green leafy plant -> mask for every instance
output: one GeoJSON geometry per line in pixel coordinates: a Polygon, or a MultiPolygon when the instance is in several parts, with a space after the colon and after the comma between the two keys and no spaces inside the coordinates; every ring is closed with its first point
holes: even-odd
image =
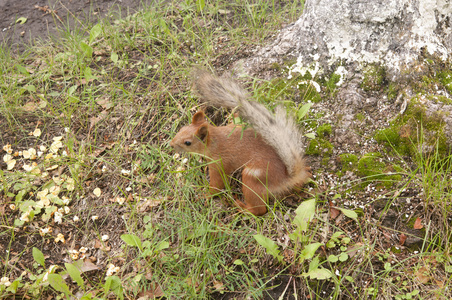
{"type": "MultiPolygon", "coordinates": [[[[318,242],[312,242],[309,234],[310,224],[316,216],[315,199],[311,199],[303,202],[295,211],[295,216],[292,222],[294,226],[294,230],[289,236],[293,243],[294,257],[296,258],[292,263],[302,264],[306,261],[310,261],[307,271],[303,272],[302,276],[311,278],[312,279],[323,280],[331,278],[333,275],[331,271],[321,265],[328,263],[345,262],[348,258],[346,246],[350,243],[350,238],[345,236],[343,232],[334,232],[326,244],[318,242]],[[320,254],[317,254],[317,250],[322,246],[326,246],[329,249],[340,246],[340,255],[329,255],[326,259],[322,258],[320,254]]],[[[275,258],[282,264],[284,258],[279,254],[278,245],[270,239],[260,234],[252,236],[258,243],[266,249],[266,252],[275,258]]],[[[351,210],[341,208],[340,210],[348,217],[357,220],[357,214],[351,210]]]]}

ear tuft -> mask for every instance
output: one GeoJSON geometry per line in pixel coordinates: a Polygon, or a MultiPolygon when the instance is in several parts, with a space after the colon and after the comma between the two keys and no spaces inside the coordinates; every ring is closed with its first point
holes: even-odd
{"type": "Polygon", "coordinates": [[[192,124],[196,125],[205,122],[205,115],[203,111],[200,111],[196,112],[192,119],[192,124]]]}

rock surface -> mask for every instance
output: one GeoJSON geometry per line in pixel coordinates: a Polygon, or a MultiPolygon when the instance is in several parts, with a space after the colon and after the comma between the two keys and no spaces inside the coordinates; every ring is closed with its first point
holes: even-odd
{"type": "Polygon", "coordinates": [[[308,0],[303,15],[295,23],[284,29],[273,43],[257,51],[255,57],[245,62],[244,66],[250,73],[274,62],[280,62],[288,58],[297,59],[297,65],[306,66],[317,63],[325,70],[329,70],[340,62],[347,64],[354,63],[380,63],[387,67],[387,73],[393,81],[405,70],[416,64],[422,49],[445,60],[450,57],[452,45],[452,2],[445,0],[422,0],[418,1],[404,0],[379,0],[371,1],[349,0],[308,0]]]}
{"type": "MultiPolygon", "coordinates": [[[[376,151],[373,136],[376,131],[390,126],[392,120],[404,113],[407,106],[413,105],[422,106],[426,116],[439,116],[443,123],[437,127],[441,134],[445,135],[448,143],[452,148],[452,73],[450,67],[452,52],[452,2],[447,0],[377,0],[373,1],[353,0],[307,0],[304,12],[298,20],[281,31],[273,42],[257,50],[254,56],[235,64],[236,71],[268,78],[274,76],[275,65],[288,66],[289,79],[299,73],[304,76],[308,71],[314,85],[320,77],[327,81],[333,72],[341,76],[337,93],[331,98],[316,104],[313,108],[322,110],[331,118],[330,122],[335,125],[333,141],[342,149],[335,150],[338,154],[360,145],[360,152],[376,151]],[[364,115],[364,120],[356,121],[356,115],[364,115]],[[438,78],[438,73],[443,73],[443,79],[438,78]]],[[[419,127],[411,132],[418,132],[419,127]]]]}

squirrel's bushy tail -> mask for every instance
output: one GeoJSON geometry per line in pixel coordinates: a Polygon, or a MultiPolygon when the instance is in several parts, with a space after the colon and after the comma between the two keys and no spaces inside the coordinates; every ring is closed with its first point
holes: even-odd
{"type": "Polygon", "coordinates": [[[196,69],[193,75],[193,81],[195,89],[201,99],[216,107],[234,108],[240,105],[241,102],[246,101],[248,96],[246,91],[245,91],[234,81],[230,78],[225,77],[219,78],[204,70],[196,69]]]}
{"type": "Polygon", "coordinates": [[[303,152],[302,135],[293,118],[288,117],[284,107],[278,107],[274,116],[264,105],[257,102],[248,100],[247,92],[242,89],[237,83],[230,78],[226,77],[217,77],[203,70],[197,70],[194,74],[194,85],[197,92],[203,100],[214,106],[220,107],[233,108],[238,107],[239,115],[245,119],[262,137],[267,143],[275,149],[287,168],[288,172],[295,182],[305,181],[309,176],[303,158],[303,152]]]}

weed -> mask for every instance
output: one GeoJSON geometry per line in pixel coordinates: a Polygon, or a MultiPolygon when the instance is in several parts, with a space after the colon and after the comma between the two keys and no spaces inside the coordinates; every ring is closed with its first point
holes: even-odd
{"type": "MultiPolygon", "coordinates": [[[[451,162],[446,150],[443,136],[430,136],[427,145],[418,134],[417,119],[424,119],[426,130],[441,129],[438,117],[428,116],[415,97],[404,115],[374,137],[387,148],[387,153],[341,154],[342,172],[356,176],[345,184],[325,184],[324,178],[335,175],[327,172],[315,173],[318,183],[311,183],[316,198],[301,203],[298,193],[289,196],[282,205],[277,199],[269,204],[269,213],[259,219],[227,207],[217,199],[207,199],[206,165],[194,157],[181,157],[172,153],[167,142],[200,106],[191,92],[188,75],[193,64],[222,72],[263,42],[283,25],[299,17],[304,1],[192,1],[188,0],[157,5],[123,18],[61,29],[61,38],[39,44],[18,56],[5,47],[0,50],[0,121],[2,156],[0,163],[1,260],[0,298],[74,298],[87,299],[110,298],[207,298],[222,295],[243,298],[285,297],[289,292],[299,298],[337,299],[441,297],[450,299],[450,224],[451,162]],[[416,254],[406,245],[410,239],[421,241],[416,254]],[[408,238],[401,223],[411,228],[408,238]],[[289,287],[276,295],[277,286],[289,287]],[[396,162],[383,155],[395,154],[396,162]]],[[[334,74],[322,81],[316,75],[319,70],[314,64],[308,71],[294,64],[287,77],[268,81],[252,78],[243,79],[252,87],[253,97],[271,107],[282,102],[308,130],[308,155],[323,156],[323,166],[327,167],[333,155],[334,123],[326,123],[316,106],[326,101],[324,96],[334,96],[341,78],[334,74]],[[305,75],[294,75],[297,66],[305,75]]],[[[370,65],[362,87],[371,93],[382,90],[385,78],[384,69],[370,65]]],[[[449,72],[443,71],[436,81],[424,79],[422,85],[433,85],[438,81],[447,89],[450,84],[449,72]]],[[[229,191],[219,196],[230,202],[238,196],[232,181],[229,191]]],[[[273,65],[271,71],[285,73],[285,66],[273,65]]],[[[397,88],[391,85],[386,92],[394,98],[397,88]]],[[[363,120],[363,114],[356,114],[357,120],[363,120]]]]}

